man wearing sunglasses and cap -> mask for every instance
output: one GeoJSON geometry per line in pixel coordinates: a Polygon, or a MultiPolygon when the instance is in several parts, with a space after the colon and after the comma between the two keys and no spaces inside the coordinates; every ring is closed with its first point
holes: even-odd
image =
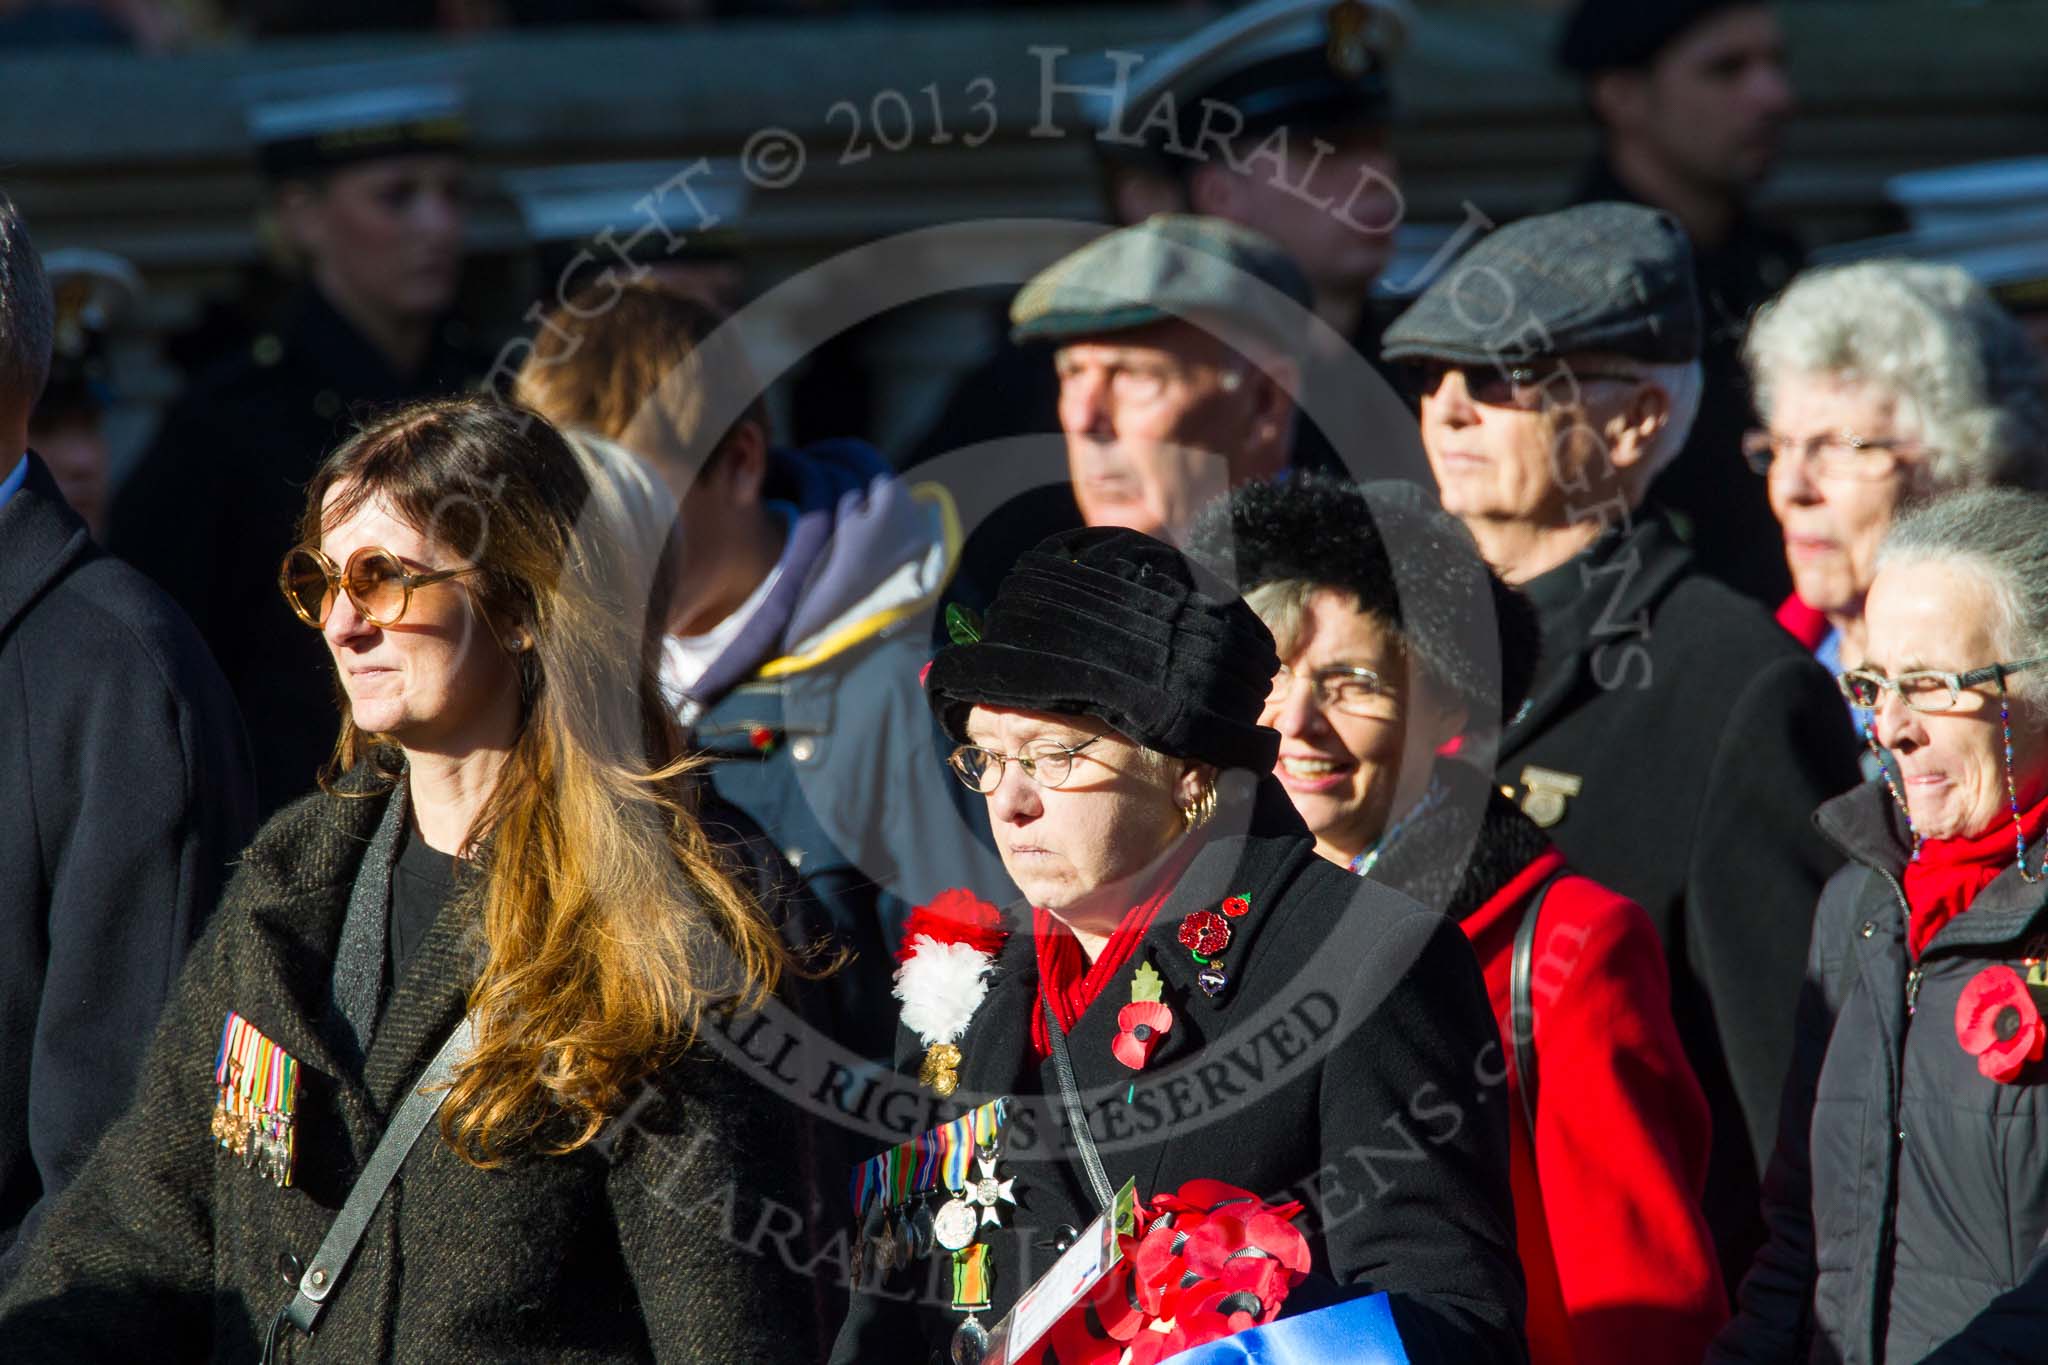
{"type": "Polygon", "coordinates": [[[1823,881],[1839,861],[1808,824],[1814,807],[1858,781],[1856,754],[1829,677],[1761,608],[1705,575],[1647,495],[1653,479],[1684,443],[1701,391],[1701,319],[1688,240],[1671,217],[1638,205],[1600,202],[1523,220],[1492,232],[1443,273],[1386,332],[1386,357],[1416,368],[1422,439],[1445,509],[1462,519],[1497,572],[1526,592],[1541,616],[1544,654],[1527,701],[1500,738],[1497,780],[1581,870],[1642,905],[1659,931],[1672,970],[1674,1014],[1692,1066],[1707,1094],[1715,1125],[1705,1205],[1729,1284],[1737,1283],[1762,1235],[1756,1193],[1771,1148],[1813,907],[1823,881]]]}
{"type": "Polygon", "coordinates": [[[128,1100],[146,1045],[186,951],[215,903],[231,860],[255,825],[248,744],[227,685],[191,624],[156,587],[97,547],[45,462],[28,447],[31,413],[51,371],[57,312],[26,226],[0,193],[0,1288],[11,1278],[33,1229],[128,1100]]]}
{"type": "Polygon", "coordinates": [[[460,91],[438,67],[395,63],[291,72],[251,92],[250,127],[268,189],[268,213],[302,283],[283,329],[257,338],[247,353],[199,374],[115,499],[108,544],[167,589],[199,626],[237,695],[258,755],[259,799],[265,814],[306,790],[333,743],[326,707],[332,689],[322,651],[275,596],[277,565],[290,543],[304,487],[321,459],[366,412],[406,400],[457,393],[480,373],[449,316],[459,281],[464,224],[464,123],[460,91]]]}

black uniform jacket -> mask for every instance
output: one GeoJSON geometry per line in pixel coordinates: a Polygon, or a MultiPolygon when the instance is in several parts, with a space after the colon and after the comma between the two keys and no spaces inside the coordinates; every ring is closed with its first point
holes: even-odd
{"type": "Polygon", "coordinates": [[[30,453],[26,482],[0,509],[0,1286],[20,1263],[20,1243],[128,1102],[156,1019],[255,821],[249,746],[227,686],[191,625],[161,591],[96,546],[38,458],[30,453]]]}
{"type": "Polygon", "coordinates": [[[261,338],[252,354],[202,374],[166,417],[149,452],[117,492],[108,535],[109,547],[158,582],[193,619],[234,689],[256,751],[260,817],[311,788],[335,741],[336,680],[320,636],[294,616],[277,587],[281,560],[296,540],[308,483],[328,453],[363,420],[404,401],[456,393],[476,366],[438,334],[419,375],[404,379],[317,291],[307,290],[282,334],[261,338]]]}
{"type": "MultiPolygon", "coordinates": [[[[1279,786],[1267,776],[1222,810],[1137,951],[1067,1035],[1078,1086],[1112,1188],[1134,1177],[1140,1200],[1209,1176],[1275,1199],[1300,1198],[1316,1274],[1287,1301],[1292,1312],[1354,1294],[1388,1291],[1411,1359],[1417,1363],[1522,1361],[1523,1285],[1513,1236],[1501,1046],[1474,957],[1455,922],[1317,858],[1307,831],[1279,786]],[[1157,970],[1175,1023],[1142,1072],[1128,1070],[1110,1051],[1135,972],[1147,962],[1157,970]],[[1251,900],[1224,955],[1229,984],[1213,999],[1196,986],[1196,963],[1175,938],[1183,917],[1239,893],[1251,900]]],[[[1059,1123],[1059,1090],[1051,1064],[1035,1058],[1028,1023],[1041,997],[1026,910],[1000,951],[987,997],[961,1042],[960,1105],[1008,1094],[1017,1101],[998,1174],[1015,1177],[1016,1203],[993,1236],[994,1303],[980,1318],[991,1327],[1051,1264],[1057,1231],[1085,1227],[1099,1212],[1059,1123]]],[[[833,1359],[844,1362],[920,1362],[939,1357],[963,1314],[950,1311],[948,1267],[938,1259],[857,1290],[833,1359]]],[[[923,1045],[904,1031],[900,1043],[902,1065],[914,1076],[923,1045]]]]}
{"type": "Polygon", "coordinates": [[[1648,509],[1574,560],[1527,585],[1542,615],[1544,658],[1529,704],[1503,738],[1497,773],[1579,871],[1641,904],[1659,932],[1673,975],[1672,1012],[1715,1119],[1705,1207],[1732,1284],[1763,1238],[1756,1193],[1775,1130],[1780,1089],[1791,1058],[1792,1023],[1814,903],[1841,857],[1812,829],[1810,811],[1857,782],[1856,745],[1841,721],[1840,695],[1824,670],[1758,606],[1704,575],[1658,515],[1648,509]]]}
{"type": "MultiPolygon", "coordinates": [[[[16,1362],[255,1360],[266,1327],[291,1294],[280,1262],[310,1259],[399,1102],[462,1015],[477,967],[473,901],[458,896],[443,909],[390,998],[359,1069],[345,1058],[328,1021],[332,965],[354,877],[387,799],[312,795],[284,809],[256,836],[179,984],[149,1053],[138,1096],[47,1219],[20,1275],[0,1300],[0,1359],[16,1362]],[[275,1187],[210,1136],[216,1050],[232,1009],[301,1063],[295,1170],[290,1188],[275,1187]]],[[[287,1334],[286,1360],[444,1362],[801,1362],[817,1358],[809,1285],[792,1268],[798,1253],[759,1228],[768,1209],[790,1222],[806,1201],[796,1186],[791,1123],[723,1065],[696,1051],[658,1073],[611,1133],[566,1157],[525,1157],[488,1171],[465,1162],[431,1129],[413,1146],[376,1212],[314,1338],[287,1334]]]]}

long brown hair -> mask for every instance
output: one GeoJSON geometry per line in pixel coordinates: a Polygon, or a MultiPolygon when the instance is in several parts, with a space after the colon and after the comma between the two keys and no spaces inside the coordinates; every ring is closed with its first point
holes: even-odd
{"type": "MultiPolygon", "coordinates": [[[[481,396],[412,405],[368,427],[335,451],[312,482],[301,534],[310,543],[372,498],[480,571],[463,578],[493,647],[521,632],[521,724],[508,761],[469,838],[482,875],[478,892],[486,958],[468,1001],[477,1032],[475,1050],[457,1074],[439,1122],[449,1144],[478,1166],[495,1165],[521,1149],[560,1155],[589,1143],[622,1106],[626,1088],[689,1044],[704,1013],[726,1004],[757,1005],[773,990],[788,960],[780,937],[698,824],[685,742],[655,680],[658,639],[646,630],[645,594],[658,586],[638,581],[576,454],[540,416],[481,396]]],[[[358,731],[345,706],[338,744],[322,786],[367,763],[396,781],[400,756],[391,739],[358,731]]]]}

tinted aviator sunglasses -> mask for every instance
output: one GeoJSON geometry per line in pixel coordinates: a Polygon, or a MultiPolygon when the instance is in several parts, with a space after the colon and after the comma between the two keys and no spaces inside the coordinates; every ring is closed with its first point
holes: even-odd
{"type": "Polygon", "coordinates": [[[478,571],[476,566],[424,572],[409,571],[394,553],[377,546],[362,546],[350,555],[345,566],[339,569],[329,557],[314,547],[300,546],[287,553],[280,571],[279,586],[295,613],[310,627],[323,628],[338,591],[344,591],[366,621],[382,629],[402,620],[415,589],[478,571]]]}

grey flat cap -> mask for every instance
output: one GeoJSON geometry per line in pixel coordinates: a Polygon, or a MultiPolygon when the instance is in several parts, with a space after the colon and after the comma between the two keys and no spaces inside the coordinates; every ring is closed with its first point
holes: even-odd
{"type": "Polygon", "coordinates": [[[1682,228],[1669,215],[1637,205],[1604,201],[1520,220],[1492,232],[1446,269],[1384,333],[1381,351],[1388,360],[1435,359],[1476,364],[1592,351],[1616,353],[1650,363],[1682,363],[1699,357],[1702,327],[1691,246],[1682,228]]]}
{"type": "Polygon", "coordinates": [[[1054,263],[1019,290],[1010,307],[1013,340],[1060,341],[1127,330],[1195,315],[1253,335],[1294,356],[1302,350],[1312,294],[1306,277],[1284,249],[1254,230],[1217,218],[1162,214],[1103,236],[1054,263]]]}

